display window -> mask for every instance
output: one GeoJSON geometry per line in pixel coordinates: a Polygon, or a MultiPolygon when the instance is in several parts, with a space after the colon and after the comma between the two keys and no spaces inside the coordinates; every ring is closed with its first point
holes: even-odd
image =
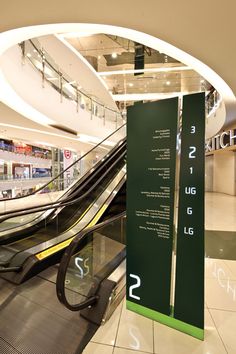
{"type": "Polygon", "coordinates": [[[33,166],[32,173],[32,177],[35,178],[47,177],[51,177],[51,169],[49,168],[34,168],[33,166]]]}
{"type": "Polygon", "coordinates": [[[13,178],[17,179],[30,178],[30,164],[19,164],[13,163],[12,166],[12,170],[13,178]]]}

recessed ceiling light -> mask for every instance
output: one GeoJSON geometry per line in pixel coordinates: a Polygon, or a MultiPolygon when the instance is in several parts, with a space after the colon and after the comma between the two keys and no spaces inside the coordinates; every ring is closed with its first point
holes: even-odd
{"type": "Polygon", "coordinates": [[[117,58],[117,53],[113,52],[111,55],[113,59],[114,57],[114,59],[117,58]]]}
{"type": "Polygon", "coordinates": [[[200,82],[203,83],[206,81],[202,79],[200,82]]]}
{"type": "Polygon", "coordinates": [[[128,86],[133,87],[134,84],[132,83],[128,83],[128,86]]]}
{"type": "Polygon", "coordinates": [[[170,85],[170,81],[166,81],[166,85],[170,86],[168,85],[170,85]]]}

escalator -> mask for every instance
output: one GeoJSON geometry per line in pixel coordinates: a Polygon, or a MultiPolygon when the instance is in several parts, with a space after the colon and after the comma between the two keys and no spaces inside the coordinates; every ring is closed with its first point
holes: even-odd
{"type": "Polygon", "coordinates": [[[57,209],[60,203],[66,202],[67,204],[80,194],[81,190],[85,184],[87,184],[92,177],[91,175],[95,176],[101,169],[105,161],[114,151],[119,146],[118,142],[124,140],[126,135],[125,130],[125,124],[124,124],[77,160],[69,166],[57,176],[47,183],[29,195],[25,196],[12,198],[9,200],[0,200],[1,210],[5,211],[0,213],[0,245],[9,239],[13,240],[21,237],[22,229],[24,229],[24,234],[30,234],[37,230],[46,223],[58,213],[57,209]],[[94,156],[99,150],[100,160],[94,165],[93,161],[94,156]],[[111,150],[110,146],[112,142],[117,142],[117,146],[111,150]],[[70,177],[71,173],[73,169],[73,178],[70,177]],[[16,205],[18,206],[16,211],[16,205]],[[50,205],[52,208],[48,208],[50,205]]]}
{"type": "Polygon", "coordinates": [[[93,168],[65,193],[61,199],[57,202],[48,203],[35,208],[25,208],[21,210],[11,212],[4,216],[4,218],[9,218],[16,215],[25,215],[28,213],[33,213],[34,209],[41,210],[51,211],[49,215],[46,211],[46,216],[42,221],[42,216],[39,222],[31,226],[24,225],[24,227],[17,228],[17,230],[8,229],[7,232],[0,232],[0,245],[17,240],[22,238],[22,230],[24,237],[34,233],[35,231],[39,232],[40,229],[44,229],[47,225],[47,233],[53,232],[55,235],[55,229],[60,234],[66,230],[77,221],[79,215],[86,210],[85,206],[89,207],[93,200],[93,195],[89,193],[96,188],[101,189],[102,185],[99,181],[102,181],[103,185],[109,180],[109,175],[103,178],[108,168],[117,168],[116,161],[120,154],[124,152],[125,142],[121,141],[118,145],[93,168]],[[85,198],[86,195],[87,197],[86,201],[83,201],[83,205],[81,206],[81,201],[80,197],[85,198]],[[64,222],[58,222],[59,217],[64,222]]]}
{"type": "Polygon", "coordinates": [[[58,272],[56,284],[57,294],[59,301],[65,306],[72,311],[80,311],[80,316],[97,325],[101,325],[107,321],[124,296],[125,294],[126,258],[126,235],[125,231],[126,227],[125,211],[85,230],[81,231],[73,240],[66,250],[61,260],[58,272]]]}
{"type": "MultiPolygon", "coordinates": [[[[37,231],[32,234],[32,229],[28,229],[23,227],[23,231],[9,233],[8,237],[4,236],[4,243],[0,247],[0,270],[1,276],[15,283],[19,283],[27,279],[52,264],[58,262],[65,247],[67,247],[76,234],[88,227],[95,224],[100,220],[103,215],[105,218],[117,212],[125,209],[124,187],[126,176],[125,164],[126,146],[126,141],[121,141],[98,165],[85,179],[77,185],[75,184],[62,200],[58,204],[52,203],[47,208],[51,210],[50,215],[42,222],[35,226],[37,231]]],[[[42,207],[43,211],[46,206],[42,207]]]]}

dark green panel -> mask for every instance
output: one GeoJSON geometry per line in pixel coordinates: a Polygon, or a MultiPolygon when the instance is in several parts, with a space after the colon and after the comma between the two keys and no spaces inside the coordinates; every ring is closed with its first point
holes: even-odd
{"type": "Polygon", "coordinates": [[[178,104],[178,98],[136,105],[128,108],[127,129],[127,166],[128,170],[127,189],[127,299],[146,307],[166,314],[170,314],[170,300],[171,266],[173,235],[173,222],[175,175],[176,147],[178,104]]]}
{"type": "Polygon", "coordinates": [[[204,152],[205,130],[205,94],[202,93],[184,96],[183,103],[182,129],[181,138],[181,145],[179,195],[177,243],[176,277],[175,292],[174,317],[180,320],[200,328],[204,328],[204,163],[205,159],[204,152]]]}

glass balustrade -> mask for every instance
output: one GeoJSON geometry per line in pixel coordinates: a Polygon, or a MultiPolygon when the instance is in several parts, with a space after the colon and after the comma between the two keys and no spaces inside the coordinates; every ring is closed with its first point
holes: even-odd
{"type": "Polygon", "coordinates": [[[58,292],[64,295],[64,304],[68,307],[80,306],[92,296],[96,294],[98,288],[102,280],[108,276],[117,266],[115,259],[119,263],[125,251],[126,239],[126,219],[124,215],[112,221],[105,223],[104,227],[97,225],[94,230],[80,233],[67,250],[67,255],[63,257],[63,260],[58,273],[58,283],[60,277],[60,284],[57,284],[58,292]]]}
{"type": "Polygon", "coordinates": [[[42,49],[37,39],[33,39],[26,41],[20,43],[23,61],[27,60],[41,73],[42,83],[42,87],[47,81],[60,95],[62,101],[64,97],[74,102],[77,110],[82,109],[90,112],[91,118],[94,116],[103,119],[104,125],[108,122],[114,122],[116,127],[118,127],[123,124],[123,118],[117,108],[117,111],[106,106],[100,101],[98,97],[91,96],[90,92],[85,92],[78,83],[67,75],[55,62],[43,48],[42,49]]]}

